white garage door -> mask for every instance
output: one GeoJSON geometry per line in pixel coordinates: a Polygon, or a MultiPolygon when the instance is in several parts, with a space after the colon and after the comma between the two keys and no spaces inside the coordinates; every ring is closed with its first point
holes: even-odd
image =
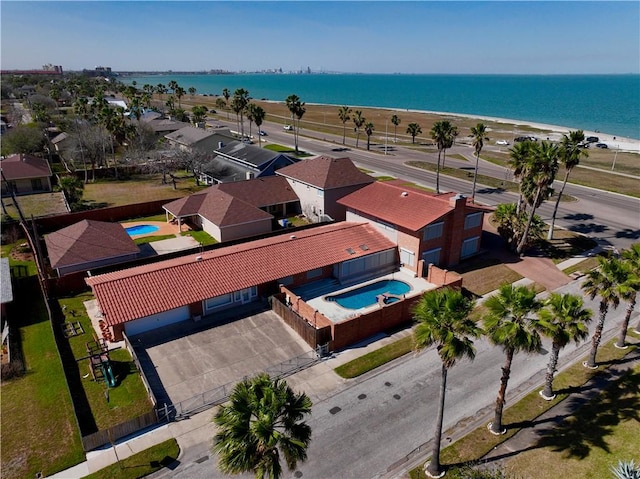
{"type": "Polygon", "coordinates": [[[190,318],[189,307],[185,306],[180,308],[157,314],[129,322],[125,324],[125,331],[128,337],[138,334],[181,321],[186,320],[190,318]]]}

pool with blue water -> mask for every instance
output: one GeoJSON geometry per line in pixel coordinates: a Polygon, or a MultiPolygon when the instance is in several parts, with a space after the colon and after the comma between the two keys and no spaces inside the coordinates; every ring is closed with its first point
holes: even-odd
{"type": "Polygon", "coordinates": [[[131,236],[133,236],[152,233],[158,231],[159,227],[154,225],[141,224],[134,226],[125,228],[126,232],[131,236]]]}
{"type": "Polygon", "coordinates": [[[411,286],[403,281],[395,280],[383,280],[336,295],[326,296],[325,299],[329,301],[335,301],[341,306],[348,309],[360,309],[377,303],[377,296],[386,293],[396,295],[401,295],[405,294],[411,290],[411,286]]]}

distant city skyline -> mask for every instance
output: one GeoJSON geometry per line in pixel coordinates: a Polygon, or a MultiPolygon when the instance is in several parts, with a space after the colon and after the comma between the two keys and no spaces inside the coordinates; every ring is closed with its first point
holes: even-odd
{"type": "Polygon", "coordinates": [[[0,4],[1,24],[1,48],[0,67],[4,70],[19,69],[38,69],[47,64],[61,65],[65,71],[109,67],[114,71],[266,71],[270,70],[356,73],[543,74],[640,74],[640,2],[593,2],[479,1],[453,2],[355,1],[305,2],[199,1],[194,2],[154,1],[77,2],[55,1],[36,2],[3,0],[0,4]]]}

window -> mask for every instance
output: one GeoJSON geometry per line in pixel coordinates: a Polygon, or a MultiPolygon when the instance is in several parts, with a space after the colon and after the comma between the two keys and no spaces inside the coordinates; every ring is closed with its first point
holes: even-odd
{"type": "Polygon", "coordinates": [[[317,196],[320,197],[324,197],[324,190],[320,189],[318,189],[317,192],[317,196]]]}
{"type": "Polygon", "coordinates": [[[400,251],[400,261],[406,266],[414,266],[415,262],[415,253],[411,251],[401,248],[400,251]]]}
{"type": "Polygon", "coordinates": [[[315,278],[320,277],[322,276],[323,270],[322,268],[316,268],[318,269],[314,269],[307,272],[307,279],[311,279],[315,278]]]}
{"type": "Polygon", "coordinates": [[[439,265],[440,261],[441,248],[437,248],[425,252],[422,254],[422,258],[424,261],[426,267],[430,264],[439,265]]]}
{"type": "Polygon", "coordinates": [[[39,191],[43,190],[43,187],[42,180],[38,178],[39,179],[32,179],[31,182],[31,187],[33,191],[39,191]]]}
{"type": "Polygon", "coordinates": [[[463,241],[461,253],[461,258],[467,257],[475,253],[479,250],[480,240],[480,236],[475,236],[477,237],[469,238],[463,241]]]}
{"type": "Polygon", "coordinates": [[[227,294],[208,299],[205,302],[205,308],[208,310],[214,309],[219,307],[233,303],[233,296],[230,292],[229,294],[227,294]]]}
{"type": "Polygon", "coordinates": [[[425,227],[424,232],[424,240],[429,240],[441,237],[443,233],[444,222],[439,222],[437,223],[431,224],[425,227]]]}
{"type": "Polygon", "coordinates": [[[464,229],[468,229],[477,227],[481,225],[483,213],[479,212],[477,213],[473,213],[466,215],[464,229]]]}
{"type": "Polygon", "coordinates": [[[294,277],[292,276],[286,276],[288,277],[281,278],[278,282],[284,286],[287,286],[292,284],[294,280],[294,277]]]}

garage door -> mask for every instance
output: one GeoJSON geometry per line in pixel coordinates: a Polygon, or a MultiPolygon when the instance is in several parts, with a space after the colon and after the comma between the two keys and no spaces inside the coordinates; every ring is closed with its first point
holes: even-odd
{"type": "Polygon", "coordinates": [[[181,321],[186,320],[190,318],[189,307],[185,306],[180,308],[157,314],[125,323],[125,331],[127,336],[131,336],[169,325],[181,321]]]}

